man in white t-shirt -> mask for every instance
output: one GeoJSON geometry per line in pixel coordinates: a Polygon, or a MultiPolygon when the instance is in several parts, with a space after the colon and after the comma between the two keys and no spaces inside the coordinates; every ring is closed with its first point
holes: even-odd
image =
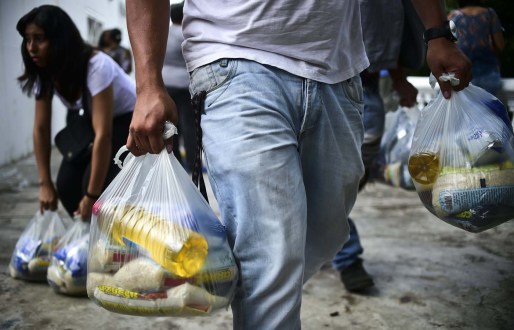
{"type": "MultiPolygon", "coordinates": [[[[359,6],[358,0],[307,0],[246,1],[189,0],[185,2],[183,28],[185,39],[183,50],[191,80],[190,89],[196,100],[205,105],[201,115],[202,140],[208,173],[241,275],[232,306],[234,329],[300,329],[302,286],[323,264],[331,259],[348,237],[347,217],[355,202],[359,180],[364,172],[360,150],[363,137],[362,111],[363,107],[362,87],[359,75],[368,65],[361,33],[359,6]]],[[[127,19],[136,65],[137,100],[127,146],[134,154],[157,153],[163,149],[162,130],[165,120],[177,121],[176,109],[163,84],[161,73],[168,28],[168,0],[127,1],[127,19]]],[[[470,63],[453,43],[443,38],[436,38],[428,43],[428,62],[436,77],[447,71],[455,72],[462,83],[454,89],[463,89],[470,80],[470,63]]],[[[427,28],[441,25],[446,19],[439,0],[413,0],[427,28]]],[[[441,83],[441,89],[449,98],[452,86],[441,83]]]]}

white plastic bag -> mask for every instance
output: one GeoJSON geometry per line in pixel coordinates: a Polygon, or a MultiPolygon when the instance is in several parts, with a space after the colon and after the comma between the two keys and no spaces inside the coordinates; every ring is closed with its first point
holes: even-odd
{"type": "Polygon", "coordinates": [[[87,261],[89,242],[89,233],[90,223],[82,221],[81,217],[77,217],[67,231],[58,242],[54,250],[49,267],[48,266],[47,278],[49,285],[58,293],[77,296],[86,294],[87,265],[87,261]]]}
{"type": "Polygon", "coordinates": [[[38,210],[28,224],[20,236],[13,252],[9,266],[10,275],[14,278],[18,278],[31,281],[46,281],[47,271],[52,253],[60,237],[64,235],[70,223],[59,215],[57,211],[45,211],[43,214],[38,210]]]}
{"type": "Polygon", "coordinates": [[[471,232],[480,232],[514,218],[514,135],[506,109],[497,98],[477,86],[470,85],[464,90],[452,93],[452,97],[447,100],[440,94],[422,110],[415,132],[408,167],[420,199],[430,212],[448,223],[471,232]]]}
{"type": "Polygon", "coordinates": [[[159,154],[128,158],[121,171],[94,205],[91,226],[87,284],[88,296],[99,305],[110,311],[134,315],[167,315],[174,316],[207,315],[220,308],[227,307],[232,298],[238,277],[238,270],[226,236],[226,230],[175,157],[164,150],[159,154]]]}
{"type": "Polygon", "coordinates": [[[400,187],[407,190],[413,190],[415,189],[407,167],[413,137],[416,125],[420,112],[417,107],[408,108],[404,107],[400,107],[395,111],[386,114],[385,132],[381,140],[380,150],[373,164],[372,171],[372,178],[377,181],[395,187],[400,187]]]}

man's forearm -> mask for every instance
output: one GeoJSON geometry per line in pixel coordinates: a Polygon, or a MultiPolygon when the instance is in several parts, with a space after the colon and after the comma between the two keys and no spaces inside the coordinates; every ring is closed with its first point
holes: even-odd
{"type": "Polygon", "coordinates": [[[153,0],[149,1],[137,0],[126,0],[127,21],[128,31],[132,49],[134,54],[135,68],[135,73],[138,91],[156,85],[164,85],[162,79],[162,69],[165,55],[170,17],[170,7],[169,0],[153,0]]]}
{"type": "Polygon", "coordinates": [[[426,29],[442,25],[447,19],[445,11],[445,0],[411,0],[416,10],[426,29]]]}

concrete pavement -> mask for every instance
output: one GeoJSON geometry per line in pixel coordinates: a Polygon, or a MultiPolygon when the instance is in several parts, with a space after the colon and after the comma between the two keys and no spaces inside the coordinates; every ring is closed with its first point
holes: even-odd
{"type": "MultiPolygon", "coordinates": [[[[468,233],[444,223],[433,216],[422,206],[416,194],[379,184],[369,185],[360,195],[352,215],[357,225],[365,250],[365,266],[375,279],[376,289],[366,296],[347,293],[339,280],[338,273],[331,269],[324,269],[305,285],[302,309],[302,329],[444,329],[501,330],[514,329],[514,220],[479,234],[468,233]]],[[[115,314],[102,309],[86,298],[73,298],[57,294],[46,284],[28,283],[10,278],[7,268],[16,240],[38,207],[38,181],[34,157],[30,156],[0,168],[0,330],[11,329],[231,329],[231,311],[223,311],[205,318],[138,317],[115,314]]],[[[52,161],[52,173],[56,173],[59,160],[58,152],[54,149],[52,161]]]]}

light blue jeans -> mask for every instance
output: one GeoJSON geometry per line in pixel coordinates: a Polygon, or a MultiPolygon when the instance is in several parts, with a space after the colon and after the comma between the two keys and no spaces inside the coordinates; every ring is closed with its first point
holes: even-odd
{"type": "Polygon", "coordinates": [[[342,83],[331,85],[302,78],[273,67],[246,60],[223,59],[197,69],[191,74],[191,91],[193,95],[203,90],[208,92],[201,121],[205,159],[210,182],[219,205],[222,219],[227,228],[230,243],[240,270],[241,279],[232,304],[234,329],[300,329],[300,314],[302,286],[326,261],[330,260],[348,238],[347,216],[354,205],[359,180],[363,173],[360,149],[363,137],[362,110],[363,105],[362,86],[358,76],[342,83]]]}

